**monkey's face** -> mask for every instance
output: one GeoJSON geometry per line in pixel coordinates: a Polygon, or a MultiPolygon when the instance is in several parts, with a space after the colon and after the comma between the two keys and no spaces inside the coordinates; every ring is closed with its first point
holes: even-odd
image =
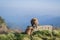
{"type": "Polygon", "coordinates": [[[38,25],[38,20],[36,19],[32,19],[31,22],[32,25],[38,25]]]}
{"type": "Polygon", "coordinates": [[[35,24],[38,24],[38,20],[33,20],[34,25],[35,24]]]}

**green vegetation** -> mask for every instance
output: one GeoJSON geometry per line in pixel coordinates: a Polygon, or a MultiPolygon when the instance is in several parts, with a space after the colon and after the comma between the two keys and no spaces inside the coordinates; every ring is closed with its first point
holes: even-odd
{"type": "Polygon", "coordinates": [[[28,35],[23,33],[13,33],[11,32],[7,34],[0,34],[0,40],[60,40],[60,31],[59,30],[55,30],[51,32],[52,31],[44,30],[43,31],[39,31],[33,32],[33,34],[32,35],[28,35]]]}
{"type": "Polygon", "coordinates": [[[0,16],[0,24],[5,23],[4,19],[0,16]]]}

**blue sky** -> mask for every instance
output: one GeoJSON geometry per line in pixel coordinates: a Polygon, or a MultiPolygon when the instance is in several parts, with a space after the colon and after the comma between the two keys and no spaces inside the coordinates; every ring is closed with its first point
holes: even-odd
{"type": "Polygon", "coordinates": [[[60,16],[60,0],[28,0],[30,1],[26,0],[0,0],[0,12],[1,10],[0,15],[4,16],[25,16],[29,15],[29,16],[34,14],[37,15],[43,16],[46,15],[56,16],[60,16]],[[6,14],[8,15],[5,15],[6,14]],[[13,15],[11,15],[11,14],[12,14],[13,15]]]}
{"type": "MultiPolygon", "coordinates": [[[[0,16],[1,16],[8,22],[14,23],[18,23],[22,24],[28,22],[27,20],[26,22],[27,18],[30,22],[31,18],[35,17],[39,18],[40,16],[40,18],[47,17],[47,18],[54,17],[60,17],[60,0],[0,0],[0,16]],[[23,22],[21,21],[24,20],[23,22]]],[[[28,24],[27,23],[27,25],[28,25],[28,24]]]]}
{"type": "MultiPolygon", "coordinates": [[[[28,1],[28,0],[0,0],[0,7],[2,9],[2,12],[6,10],[7,11],[6,9],[10,9],[8,11],[11,11],[12,12],[13,11],[14,12],[15,11],[16,13],[13,13],[12,17],[14,15],[19,15],[22,11],[25,12],[23,13],[24,15],[28,15],[33,13],[33,14],[48,15],[49,14],[50,15],[60,16],[60,0],[30,0],[28,1]],[[4,10],[4,8],[7,8],[4,10]],[[32,13],[29,13],[29,12],[32,12],[32,13]],[[43,12],[43,14],[40,13],[43,12]],[[26,12],[28,12],[27,14],[26,12]],[[54,14],[52,14],[53,12],[54,14]],[[46,12],[44,13],[44,12],[46,12]],[[21,12],[20,11],[21,11],[21,12]]],[[[5,13],[5,14],[8,14],[11,15],[12,13],[5,13]]],[[[2,14],[2,13],[1,13],[2,14]]]]}

